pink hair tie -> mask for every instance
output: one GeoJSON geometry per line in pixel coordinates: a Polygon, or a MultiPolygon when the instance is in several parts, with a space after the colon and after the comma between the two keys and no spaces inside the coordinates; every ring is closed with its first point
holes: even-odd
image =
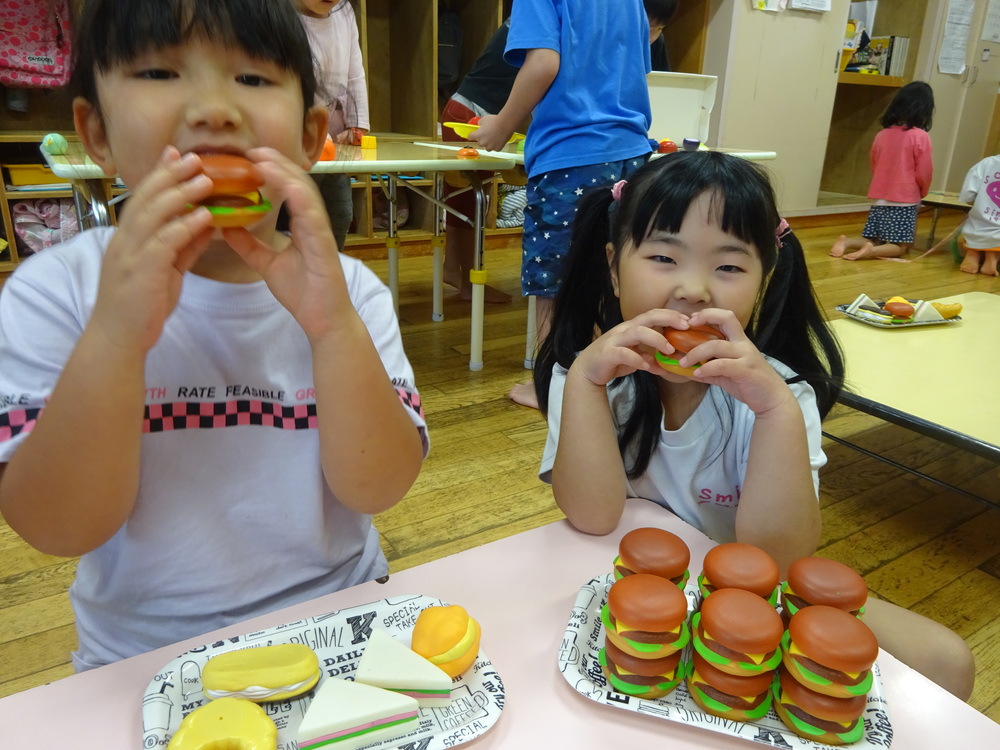
{"type": "Polygon", "coordinates": [[[623,188],[627,184],[627,180],[624,179],[617,182],[613,185],[611,189],[611,193],[613,198],[615,202],[620,202],[623,188]]]}
{"type": "Polygon", "coordinates": [[[775,236],[779,244],[786,235],[791,232],[790,226],[784,218],[782,218],[779,223],[775,231],[775,236]]]}

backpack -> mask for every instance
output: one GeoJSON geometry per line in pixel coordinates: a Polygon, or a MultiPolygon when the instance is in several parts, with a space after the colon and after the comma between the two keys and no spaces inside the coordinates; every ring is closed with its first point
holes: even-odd
{"type": "Polygon", "coordinates": [[[11,0],[0,7],[0,84],[12,87],[58,88],[68,82],[71,67],[71,45],[70,16],[68,0],[11,0]]]}
{"type": "Polygon", "coordinates": [[[462,59],[463,37],[463,30],[459,16],[456,12],[444,10],[439,13],[438,20],[438,88],[440,93],[450,96],[453,92],[459,81],[462,59]]]}

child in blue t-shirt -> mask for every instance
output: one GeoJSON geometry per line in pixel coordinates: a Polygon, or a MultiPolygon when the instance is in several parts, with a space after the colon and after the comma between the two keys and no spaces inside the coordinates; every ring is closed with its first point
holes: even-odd
{"type": "MultiPolygon", "coordinates": [[[[587,189],[611,185],[644,164],[650,152],[648,133],[651,117],[646,76],[650,69],[649,25],[642,0],[623,0],[617,3],[593,3],[586,0],[518,0],[513,9],[505,59],[520,69],[506,104],[498,114],[483,116],[478,130],[469,137],[490,151],[502,148],[525,116],[533,114],[525,147],[525,163],[528,175],[522,257],[522,295],[536,297],[536,324],[539,341],[546,335],[553,299],[560,286],[576,206],[587,189]]],[[[532,384],[516,384],[509,394],[513,401],[538,408],[532,384]]]]}

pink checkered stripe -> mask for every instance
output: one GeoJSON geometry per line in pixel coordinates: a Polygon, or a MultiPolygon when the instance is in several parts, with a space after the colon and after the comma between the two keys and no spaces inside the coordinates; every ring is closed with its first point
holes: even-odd
{"type": "Polygon", "coordinates": [[[237,400],[224,402],[172,402],[147,405],[143,428],[146,433],[171,431],[185,429],[217,429],[239,426],[262,426],[290,430],[313,429],[317,427],[316,409],[314,403],[286,406],[258,400],[237,400]]]}
{"type": "Polygon", "coordinates": [[[0,414],[0,442],[5,442],[22,433],[30,433],[33,429],[42,410],[41,408],[13,410],[0,414]]]}
{"type": "Polygon", "coordinates": [[[422,420],[425,417],[422,409],[422,405],[419,393],[413,391],[409,391],[400,387],[396,387],[396,391],[402,403],[407,407],[411,409],[419,415],[422,420]]]}

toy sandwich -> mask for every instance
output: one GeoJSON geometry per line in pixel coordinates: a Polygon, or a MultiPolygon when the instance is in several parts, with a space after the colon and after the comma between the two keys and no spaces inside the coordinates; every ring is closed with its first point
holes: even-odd
{"type": "Polygon", "coordinates": [[[299,750],[353,750],[384,740],[399,738],[419,727],[417,701],[411,697],[358,682],[337,678],[328,678],[321,684],[300,725],[297,738],[299,750]]]}
{"type": "Polygon", "coordinates": [[[305,693],[316,685],[320,677],[318,657],[313,650],[302,644],[280,644],[256,648],[248,648],[228,652],[209,659],[202,672],[203,693],[211,700],[228,697],[244,698],[255,702],[278,701],[305,693]]]}
{"type": "Polygon", "coordinates": [[[373,629],[359,663],[355,676],[356,681],[412,697],[422,706],[450,706],[452,678],[440,668],[418,654],[383,630],[373,629]]]}

